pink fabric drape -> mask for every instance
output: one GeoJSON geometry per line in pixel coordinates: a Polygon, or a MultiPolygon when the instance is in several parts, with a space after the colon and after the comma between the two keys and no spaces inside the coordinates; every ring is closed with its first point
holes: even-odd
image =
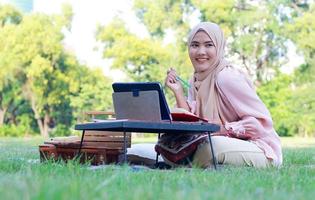
{"type": "MultiPolygon", "coordinates": [[[[230,67],[226,67],[221,71],[218,74],[215,84],[215,86],[218,92],[220,109],[226,120],[225,124],[222,125],[221,131],[216,134],[247,140],[255,144],[264,151],[267,158],[272,160],[276,166],[280,166],[282,163],[282,153],[280,139],[273,127],[272,119],[270,113],[256,93],[252,84],[245,76],[236,69],[230,67]]],[[[196,114],[196,101],[193,89],[190,89],[188,95],[187,101],[192,112],[196,114]]]]}

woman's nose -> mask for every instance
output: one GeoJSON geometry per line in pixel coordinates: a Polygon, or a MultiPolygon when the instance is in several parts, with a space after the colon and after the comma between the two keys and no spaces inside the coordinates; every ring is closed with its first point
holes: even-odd
{"type": "Polygon", "coordinates": [[[200,55],[204,55],[206,52],[206,48],[202,46],[201,45],[198,49],[197,54],[200,55]]]}

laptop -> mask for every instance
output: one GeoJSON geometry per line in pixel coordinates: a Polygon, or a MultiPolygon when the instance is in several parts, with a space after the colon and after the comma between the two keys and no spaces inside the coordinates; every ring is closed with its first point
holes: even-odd
{"type": "Polygon", "coordinates": [[[115,113],[116,113],[116,119],[123,119],[146,120],[150,121],[173,120],[161,85],[159,82],[132,82],[130,83],[113,83],[112,86],[114,93],[112,94],[115,113]]]}

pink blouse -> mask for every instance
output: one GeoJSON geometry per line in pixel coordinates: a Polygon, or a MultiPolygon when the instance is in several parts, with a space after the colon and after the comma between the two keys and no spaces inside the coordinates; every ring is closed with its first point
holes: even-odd
{"type": "MultiPolygon", "coordinates": [[[[218,74],[216,84],[220,98],[220,108],[228,122],[226,122],[221,130],[217,135],[221,135],[247,140],[257,145],[261,149],[263,150],[267,158],[271,160],[275,166],[280,166],[282,163],[282,152],[280,139],[273,127],[273,124],[271,116],[268,110],[255,91],[251,82],[241,73],[237,70],[232,68],[225,68],[218,74]]],[[[192,88],[191,88],[188,93],[187,101],[192,113],[196,113],[196,103],[192,88]]]]}

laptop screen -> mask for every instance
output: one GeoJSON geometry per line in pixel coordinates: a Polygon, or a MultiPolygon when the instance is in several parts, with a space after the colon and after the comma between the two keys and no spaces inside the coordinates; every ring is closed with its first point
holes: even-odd
{"type": "Polygon", "coordinates": [[[129,83],[113,83],[112,86],[113,90],[115,93],[124,92],[131,92],[134,97],[137,97],[141,91],[156,91],[158,94],[158,98],[161,116],[162,121],[163,120],[172,120],[172,119],[168,105],[161,85],[159,82],[133,82],[129,83]]]}

